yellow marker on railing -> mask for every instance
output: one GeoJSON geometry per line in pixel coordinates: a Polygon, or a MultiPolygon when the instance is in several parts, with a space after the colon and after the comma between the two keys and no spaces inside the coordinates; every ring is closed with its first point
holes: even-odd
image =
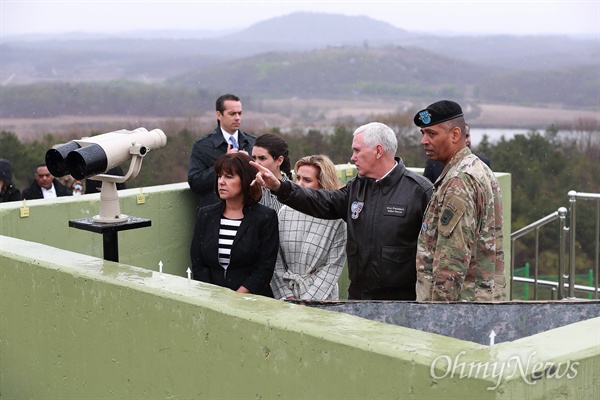
{"type": "Polygon", "coordinates": [[[346,169],[346,176],[349,177],[353,176],[353,173],[350,162],[349,162],[346,169]]]}
{"type": "Polygon", "coordinates": [[[22,218],[29,217],[29,209],[26,204],[26,199],[23,199],[23,206],[20,210],[20,217],[22,218]]]}
{"type": "Polygon", "coordinates": [[[143,194],[143,190],[141,186],[140,188],[140,193],[137,197],[137,204],[144,204],[145,202],[145,195],[143,194]]]}

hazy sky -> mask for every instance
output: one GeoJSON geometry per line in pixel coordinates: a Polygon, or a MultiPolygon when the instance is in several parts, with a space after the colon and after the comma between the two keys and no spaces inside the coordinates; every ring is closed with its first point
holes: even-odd
{"type": "Polygon", "coordinates": [[[600,0],[525,1],[457,0],[333,1],[303,1],[201,0],[174,1],[69,0],[58,1],[52,0],[0,0],[0,35],[4,36],[24,33],[55,33],[81,31],[98,33],[117,32],[144,29],[179,29],[186,30],[205,29],[216,30],[237,28],[241,29],[264,20],[298,11],[324,12],[348,15],[365,15],[410,31],[474,33],[539,34],[582,34],[600,36],[600,0]]]}

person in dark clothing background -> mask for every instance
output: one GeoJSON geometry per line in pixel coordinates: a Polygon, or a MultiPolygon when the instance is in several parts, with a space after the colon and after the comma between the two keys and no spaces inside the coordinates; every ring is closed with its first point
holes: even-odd
{"type": "Polygon", "coordinates": [[[242,117],[242,104],[239,98],[232,94],[226,94],[219,97],[216,102],[217,127],[207,135],[196,140],[193,145],[189,162],[188,181],[191,190],[199,195],[199,207],[220,202],[219,198],[214,191],[214,184],[215,178],[214,163],[221,156],[228,153],[242,152],[251,156],[256,137],[248,133],[243,132],[240,128],[242,117]]]}
{"type": "Polygon", "coordinates": [[[35,179],[30,186],[23,191],[23,199],[31,200],[33,199],[52,198],[66,196],[72,196],[72,190],[61,184],[49,171],[45,164],[39,164],[36,169],[35,175],[35,179]]]}
{"type": "Polygon", "coordinates": [[[0,159],[0,203],[3,202],[18,201],[22,199],[20,190],[13,185],[12,181],[13,175],[12,171],[12,167],[9,161],[5,159],[0,159]]]}

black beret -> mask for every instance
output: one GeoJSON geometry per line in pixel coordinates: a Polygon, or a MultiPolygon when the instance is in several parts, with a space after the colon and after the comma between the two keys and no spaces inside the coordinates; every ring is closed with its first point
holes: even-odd
{"type": "Polygon", "coordinates": [[[464,115],[460,105],[455,102],[448,100],[441,100],[430,105],[426,108],[418,112],[417,113],[414,118],[414,123],[420,127],[426,127],[435,125],[464,115]]]}

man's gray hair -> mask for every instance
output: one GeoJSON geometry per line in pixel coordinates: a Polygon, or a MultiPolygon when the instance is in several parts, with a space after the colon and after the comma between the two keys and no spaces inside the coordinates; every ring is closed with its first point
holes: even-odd
{"type": "Polygon", "coordinates": [[[363,125],[356,129],[353,135],[355,136],[360,133],[364,133],[364,140],[365,144],[368,148],[372,148],[379,144],[382,146],[386,154],[394,157],[396,153],[398,145],[396,134],[391,128],[384,124],[379,122],[372,122],[367,124],[363,125]]]}

